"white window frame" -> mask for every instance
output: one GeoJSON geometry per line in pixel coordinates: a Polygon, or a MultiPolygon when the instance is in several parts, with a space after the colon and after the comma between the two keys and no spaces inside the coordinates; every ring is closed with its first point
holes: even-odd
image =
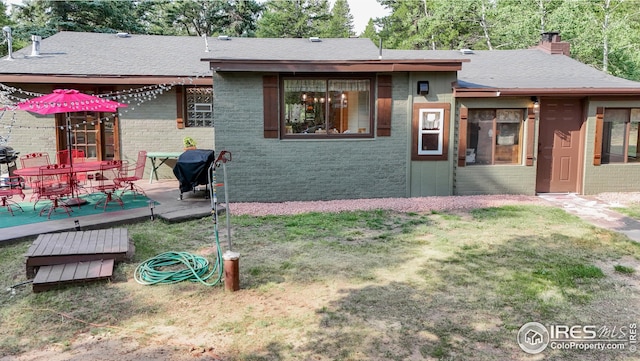
{"type": "Polygon", "coordinates": [[[442,155],[443,151],[444,115],[444,109],[440,108],[437,109],[433,108],[422,108],[419,110],[418,139],[418,144],[417,155],[442,155]],[[423,150],[423,135],[427,135],[430,134],[438,134],[438,147],[434,150],[423,150]]]}

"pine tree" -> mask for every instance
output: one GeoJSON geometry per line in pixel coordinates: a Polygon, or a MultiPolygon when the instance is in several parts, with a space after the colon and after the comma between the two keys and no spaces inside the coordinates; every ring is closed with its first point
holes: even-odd
{"type": "Polygon", "coordinates": [[[353,16],[351,15],[349,6],[346,0],[336,0],[336,1],[331,11],[331,17],[326,30],[321,36],[331,38],[347,38],[355,35],[353,28],[353,16]]]}

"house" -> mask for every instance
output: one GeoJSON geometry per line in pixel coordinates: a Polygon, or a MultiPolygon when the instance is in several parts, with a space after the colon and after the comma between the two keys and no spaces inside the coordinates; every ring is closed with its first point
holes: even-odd
{"type": "Polygon", "coordinates": [[[248,201],[273,201],[487,194],[533,194],[547,192],[570,192],[591,194],[608,191],[639,191],[637,180],[640,172],[638,145],[640,114],[640,83],[613,77],[572,59],[568,55],[571,47],[556,33],[544,34],[539,45],[533,49],[494,51],[431,51],[379,50],[363,39],[225,39],[215,43],[215,50],[204,60],[210,62],[216,99],[216,147],[234,151],[234,166],[229,168],[235,191],[233,199],[248,201]]]}
{"type": "MultiPolygon", "coordinates": [[[[297,39],[164,37],[141,35],[62,32],[40,42],[41,56],[31,56],[27,48],[14,52],[15,59],[0,69],[0,87],[43,92],[59,87],[89,87],[95,93],[115,92],[118,101],[130,102],[130,107],[107,118],[105,130],[96,137],[103,140],[112,127],[115,136],[112,154],[103,150],[95,155],[132,158],[138,150],[179,151],[183,136],[195,137],[200,147],[231,151],[234,165],[227,167],[230,197],[234,201],[280,201],[488,194],[532,194],[548,192],[569,192],[591,194],[608,191],[636,191],[640,167],[637,148],[640,117],[640,83],[608,75],[568,57],[570,46],[555,33],[544,34],[539,45],[531,49],[492,51],[416,51],[379,49],[368,39],[297,39]],[[143,101],[135,102],[128,92],[144,92],[143,101]],[[153,99],[144,89],[158,91],[153,99]]],[[[45,119],[50,130],[38,132],[38,142],[29,145],[28,138],[43,120],[22,112],[13,124],[9,145],[20,151],[58,149],[64,144],[57,132],[61,119],[45,119]]],[[[87,117],[79,126],[91,123],[87,117]]]]}
{"type": "MultiPolygon", "coordinates": [[[[183,151],[183,137],[193,137],[201,148],[213,148],[214,131],[213,126],[211,75],[208,65],[200,60],[208,51],[206,39],[192,37],[66,32],[61,32],[45,39],[33,36],[33,45],[13,52],[13,59],[0,59],[0,100],[4,98],[11,104],[61,88],[73,88],[91,94],[114,94],[110,98],[129,105],[115,113],[70,113],[73,136],[73,147],[84,150],[88,157],[101,160],[112,159],[125,159],[135,162],[139,150],[170,152],[183,151]]],[[[18,110],[8,110],[0,114],[0,136],[8,139],[8,144],[23,155],[33,152],[47,152],[52,156],[57,150],[67,149],[66,122],[64,114],[41,116],[18,110]]],[[[174,177],[171,168],[162,166],[159,170],[164,177],[174,177]]],[[[151,167],[146,167],[147,176],[151,167]]]]}

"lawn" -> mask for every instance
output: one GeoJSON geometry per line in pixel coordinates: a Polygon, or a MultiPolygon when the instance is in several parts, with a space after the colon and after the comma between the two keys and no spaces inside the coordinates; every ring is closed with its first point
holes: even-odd
{"type": "MultiPolygon", "coordinates": [[[[232,216],[233,250],[240,253],[240,291],[227,293],[221,285],[209,287],[193,281],[169,285],[142,286],[133,280],[134,269],[144,260],[167,251],[185,251],[213,258],[214,234],[210,218],[171,225],[158,221],[127,226],[137,247],[134,261],[118,265],[113,281],[32,294],[29,284],[0,293],[0,356],[4,361],[21,354],[20,360],[63,360],[74,359],[127,360],[131,359],[194,360],[526,360],[543,358],[547,360],[634,360],[637,355],[627,351],[546,350],[536,357],[523,352],[516,341],[518,330],[525,323],[535,321],[547,325],[595,325],[616,328],[611,338],[629,330],[629,325],[640,320],[640,246],[621,235],[591,226],[558,208],[530,205],[477,209],[468,212],[419,214],[388,211],[362,211],[331,213],[311,213],[289,216],[232,216]]],[[[31,242],[0,246],[0,280],[4,289],[25,280],[23,256],[31,242]]],[[[221,244],[226,251],[225,231],[221,230],[221,244]]]]}

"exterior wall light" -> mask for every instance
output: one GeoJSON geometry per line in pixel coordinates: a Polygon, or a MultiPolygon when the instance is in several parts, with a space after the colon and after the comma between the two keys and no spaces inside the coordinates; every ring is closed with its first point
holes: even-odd
{"type": "Polygon", "coordinates": [[[428,94],[429,90],[429,82],[427,81],[418,81],[417,84],[417,94],[419,94],[425,96],[428,94]]]}
{"type": "Polygon", "coordinates": [[[538,115],[540,111],[540,106],[538,98],[534,96],[535,97],[531,97],[531,99],[533,103],[533,110],[534,114],[538,115]]]}

